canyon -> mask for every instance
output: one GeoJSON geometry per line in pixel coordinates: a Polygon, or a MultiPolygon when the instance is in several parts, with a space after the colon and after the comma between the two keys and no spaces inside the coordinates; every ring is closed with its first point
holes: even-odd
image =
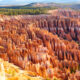
{"type": "Polygon", "coordinates": [[[0,15],[0,58],[1,58],[6,61],[10,62],[24,70],[35,72],[36,76],[40,76],[46,79],[47,78],[54,79],[55,76],[58,80],[80,80],[80,16],[80,12],[78,11],[79,12],[72,10],[62,10],[62,9],[60,10],[50,11],[49,14],[37,15],[26,15],[10,16],[0,15]]]}

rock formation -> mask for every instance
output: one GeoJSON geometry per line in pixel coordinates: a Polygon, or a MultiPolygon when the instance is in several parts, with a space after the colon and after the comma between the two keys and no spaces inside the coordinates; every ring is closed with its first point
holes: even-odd
{"type": "MultiPolygon", "coordinates": [[[[25,15],[21,15],[19,16],[2,16],[0,20],[0,58],[2,58],[7,61],[16,65],[25,70],[28,70],[36,73],[36,75],[41,76],[45,78],[49,78],[53,79],[54,77],[58,78],[62,80],[80,80],[80,74],[79,76],[80,70],[80,47],[78,43],[80,43],[80,38],[79,40],[80,32],[79,28],[80,28],[78,17],[75,21],[75,19],[71,17],[69,19],[69,16],[65,17],[60,16],[48,15],[39,15],[35,16],[25,15]]],[[[61,15],[63,13],[62,11],[61,15]]]]}

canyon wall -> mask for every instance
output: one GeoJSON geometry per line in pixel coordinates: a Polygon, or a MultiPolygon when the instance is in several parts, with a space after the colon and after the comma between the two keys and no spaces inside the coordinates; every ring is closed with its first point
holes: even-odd
{"type": "MultiPolygon", "coordinates": [[[[77,16],[76,18],[74,13],[74,16],[72,12],[72,15],[69,11],[69,13],[64,11],[63,14],[64,12],[63,16],[59,16],[57,15],[58,16],[50,15],[40,15],[34,16],[36,15],[32,16],[28,15],[29,16],[23,15],[25,16],[19,16],[15,17],[17,16],[12,17],[14,16],[7,18],[8,17],[4,17],[1,19],[0,20],[4,22],[2,23],[3,22],[0,23],[2,26],[6,26],[8,25],[11,26],[9,25],[13,26],[17,26],[26,27],[30,24],[32,24],[32,27],[34,24],[35,27],[39,27],[38,28],[47,30],[55,35],[57,35],[61,38],[71,41],[73,40],[79,43],[80,43],[80,22],[79,15],[77,19],[77,16]],[[66,16],[64,17],[63,17],[65,13],[66,16]],[[73,17],[71,17],[67,16],[70,15],[73,17]],[[4,21],[5,19],[5,23],[4,21]]],[[[62,13],[60,14],[62,15],[62,13]]]]}

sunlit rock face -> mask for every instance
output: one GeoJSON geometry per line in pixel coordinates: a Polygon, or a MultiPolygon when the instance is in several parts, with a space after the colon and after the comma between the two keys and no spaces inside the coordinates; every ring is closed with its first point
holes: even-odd
{"type": "MultiPolygon", "coordinates": [[[[78,43],[75,42],[80,42],[79,36],[80,34],[79,28],[80,28],[79,22],[79,18],[74,19],[74,15],[73,17],[70,17],[66,15],[66,17],[62,16],[52,15],[40,15],[32,16],[28,15],[10,16],[4,16],[4,14],[1,18],[0,23],[0,58],[1,58],[14,64],[25,70],[27,70],[37,73],[35,74],[46,78],[51,78],[56,77],[61,79],[62,80],[78,80],[80,79],[80,75],[78,74],[80,70],[80,47],[78,43]]],[[[62,11],[61,14],[65,12],[63,11],[62,11]]]]}

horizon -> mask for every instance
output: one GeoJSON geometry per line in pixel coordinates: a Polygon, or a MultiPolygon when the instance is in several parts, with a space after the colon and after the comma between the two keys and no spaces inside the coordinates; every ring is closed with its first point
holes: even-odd
{"type": "Polygon", "coordinates": [[[80,2],[80,0],[66,0],[68,1],[62,0],[53,0],[55,1],[51,0],[46,0],[48,1],[44,0],[37,0],[39,1],[35,0],[34,1],[32,0],[0,0],[0,6],[4,6],[5,4],[5,6],[16,5],[24,5],[32,3],[48,3],[52,2],[55,3],[63,3],[68,4],[66,3],[71,4],[79,4],[80,2]]]}

